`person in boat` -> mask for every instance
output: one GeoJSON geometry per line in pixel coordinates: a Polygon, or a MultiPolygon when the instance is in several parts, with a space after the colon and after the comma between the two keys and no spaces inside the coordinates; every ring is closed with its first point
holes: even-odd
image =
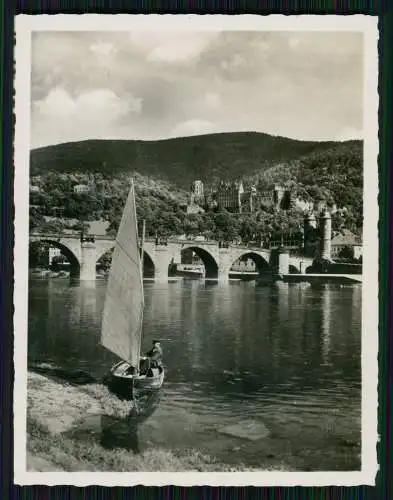
{"type": "Polygon", "coordinates": [[[153,340],[153,347],[146,354],[146,362],[145,369],[147,374],[149,374],[150,370],[153,368],[157,368],[161,369],[162,365],[163,351],[159,341],[155,340],[153,340]]]}

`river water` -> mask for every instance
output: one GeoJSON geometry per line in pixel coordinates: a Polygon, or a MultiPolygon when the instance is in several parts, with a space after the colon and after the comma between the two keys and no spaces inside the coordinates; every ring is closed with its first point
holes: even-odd
{"type": "MultiPolygon", "coordinates": [[[[280,283],[270,287],[257,287],[251,282],[231,282],[225,285],[194,280],[184,280],[165,284],[145,282],[145,312],[143,348],[148,349],[153,338],[162,339],[167,376],[159,398],[150,414],[139,425],[136,433],[130,433],[120,421],[111,425],[110,430],[102,428],[103,437],[110,445],[142,450],[155,446],[171,450],[200,450],[226,463],[250,467],[275,466],[299,470],[360,470],[361,365],[361,285],[342,287],[332,285],[316,288],[304,284],[288,285],[280,283]],[[259,433],[253,440],[242,434],[251,424],[259,433]]],[[[104,376],[116,358],[98,344],[106,282],[98,280],[95,284],[70,284],[68,279],[31,280],[29,286],[29,362],[50,362],[67,370],[81,369],[98,378],[104,376]]]]}

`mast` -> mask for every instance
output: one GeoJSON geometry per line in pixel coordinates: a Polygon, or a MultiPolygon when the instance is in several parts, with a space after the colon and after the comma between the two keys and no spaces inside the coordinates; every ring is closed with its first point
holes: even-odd
{"type": "MultiPolygon", "coordinates": [[[[143,219],[142,224],[141,244],[140,253],[140,272],[142,291],[142,300],[144,304],[143,284],[143,280],[144,260],[144,252],[145,230],[145,219],[143,219]]],[[[135,367],[135,371],[137,375],[138,374],[140,369],[139,364],[135,367]]],[[[143,319],[143,308],[141,313],[143,319]]],[[[142,336],[142,330],[141,328],[140,336],[142,336]]],[[[136,209],[135,201],[134,201],[135,211],[136,209]]],[[[134,379],[133,377],[132,382],[134,385],[134,379]]],[[[135,200],[135,196],[134,199],[135,200]]]]}
{"type": "MultiPolygon", "coordinates": [[[[143,251],[145,234],[145,222],[143,219],[143,224],[141,242],[141,251],[140,258],[139,263],[140,261],[140,277],[142,288],[143,290],[143,251]]],[[[135,191],[134,186],[134,181],[132,176],[131,180],[131,184],[133,196],[133,207],[136,225],[136,230],[138,234],[138,229],[136,207],[135,191]]],[[[137,237],[137,241],[138,243],[138,239],[137,237]]],[[[144,300],[143,298],[142,296],[142,300],[144,300]]]]}
{"type": "Polygon", "coordinates": [[[142,223],[142,227],[141,246],[141,257],[140,259],[141,271],[142,283],[143,281],[144,261],[144,249],[145,233],[146,227],[145,220],[143,219],[142,223]]]}
{"type": "MultiPolygon", "coordinates": [[[[139,261],[140,265],[140,278],[142,294],[141,300],[144,305],[143,281],[144,251],[145,229],[145,221],[143,218],[142,225],[141,245],[140,252],[140,257],[139,261]]],[[[131,181],[133,194],[134,215],[135,213],[136,231],[138,232],[137,216],[136,209],[136,199],[135,195],[134,182],[132,177],[131,181]]],[[[143,321],[143,307],[142,305],[141,316],[141,325],[139,341],[141,346],[142,329],[143,321]]],[[[139,359],[137,364],[134,368],[137,375],[139,372],[139,359]]],[[[132,380],[132,384],[134,384],[134,377],[132,380]]],[[[138,237],[137,240],[138,242],[138,237]]],[[[140,352],[139,355],[140,357],[140,352]]]]}

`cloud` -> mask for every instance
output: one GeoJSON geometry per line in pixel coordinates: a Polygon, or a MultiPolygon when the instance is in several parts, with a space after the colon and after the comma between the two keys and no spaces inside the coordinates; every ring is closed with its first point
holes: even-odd
{"type": "Polygon", "coordinates": [[[116,134],[116,128],[121,128],[123,136],[125,131],[120,122],[129,115],[141,113],[142,101],[129,94],[119,97],[110,89],[96,89],[84,92],[73,98],[64,88],[53,88],[44,98],[33,103],[33,126],[35,130],[33,137],[33,147],[54,143],[81,140],[89,138],[106,138],[116,134]]]}
{"type": "Polygon", "coordinates": [[[55,88],[43,99],[34,102],[34,106],[39,113],[44,116],[49,117],[56,117],[61,119],[69,117],[75,114],[77,110],[77,104],[64,89],[60,88],[55,88]]]}
{"type": "Polygon", "coordinates": [[[233,54],[229,59],[225,60],[222,61],[221,66],[224,70],[237,70],[237,69],[242,67],[245,63],[245,61],[243,57],[239,54],[233,54]]]}
{"type": "Polygon", "coordinates": [[[34,32],[32,39],[32,145],[65,142],[79,138],[118,137],[155,140],[180,135],[245,130],[264,132],[307,140],[317,140],[358,137],[361,133],[363,112],[363,55],[361,33],[299,32],[254,32],[153,31],[135,30],[131,32],[34,32]]]}
{"type": "Polygon", "coordinates": [[[221,104],[221,97],[216,93],[208,92],[205,97],[205,101],[207,105],[213,108],[218,108],[221,104]]]}
{"type": "Polygon", "coordinates": [[[97,43],[90,45],[89,50],[95,55],[99,57],[102,56],[106,57],[116,52],[114,45],[112,43],[104,42],[97,42],[97,43]]]}
{"type": "Polygon", "coordinates": [[[190,61],[199,55],[203,50],[207,48],[212,39],[218,36],[218,32],[196,32],[174,31],[150,33],[147,35],[143,36],[142,32],[133,32],[130,36],[131,43],[141,51],[146,53],[147,61],[159,63],[178,63],[190,61]]]}
{"type": "Polygon", "coordinates": [[[292,51],[293,50],[297,48],[300,42],[299,38],[295,36],[289,38],[289,43],[288,41],[289,47],[292,51]]]}
{"type": "Polygon", "coordinates": [[[134,98],[122,99],[115,94],[111,89],[99,89],[83,93],[77,97],[76,102],[82,117],[85,111],[96,119],[100,117],[106,120],[113,120],[128,113],[129,111],[138,113],[141,109],[141,100],[134,98]],[[106,113],[103,117],[102,113],[106,113]]]}
{"type": "Polygon", "coordinates": [[[179,123],[171,130],[170,137],[178,137],[198,135],[213,133],[217,131],[216,126],[211,122],[207,120],[199,119],[192,119],[179,123]]]}
{"type": "Polygon", "coordinates": [[[141,100],[130,96],[126,99],[119,98],[111,89],[97,89],[82,93],[74,99],[62,88],[55,88],[49,92],[45,98],[34,103],[36,108],[42,115],[57,118],[71,118],[83,121],[93,121],[98,120],[113,121],[129,112],[139,113],[141,109],[141,100]]]}

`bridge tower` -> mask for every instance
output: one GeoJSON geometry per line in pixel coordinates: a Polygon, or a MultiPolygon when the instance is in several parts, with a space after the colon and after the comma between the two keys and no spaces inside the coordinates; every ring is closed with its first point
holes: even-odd
{"type": "Polygon", "coordinates": [[[321,258],[327,260],[331,261],[331,245],[332,227],[331,214],[326,210],[324,210],[321,215],[320,219],[321,239],[321,258]]]}
{"type": "Polygon", "coordinates": [[[317,222],[314,214],[313,213],[309,213],[304,216],[303,236],[303,243],[304,251],[307,252],[309,245],[313,238],[312,238],[317,226],[317,222]]]}

